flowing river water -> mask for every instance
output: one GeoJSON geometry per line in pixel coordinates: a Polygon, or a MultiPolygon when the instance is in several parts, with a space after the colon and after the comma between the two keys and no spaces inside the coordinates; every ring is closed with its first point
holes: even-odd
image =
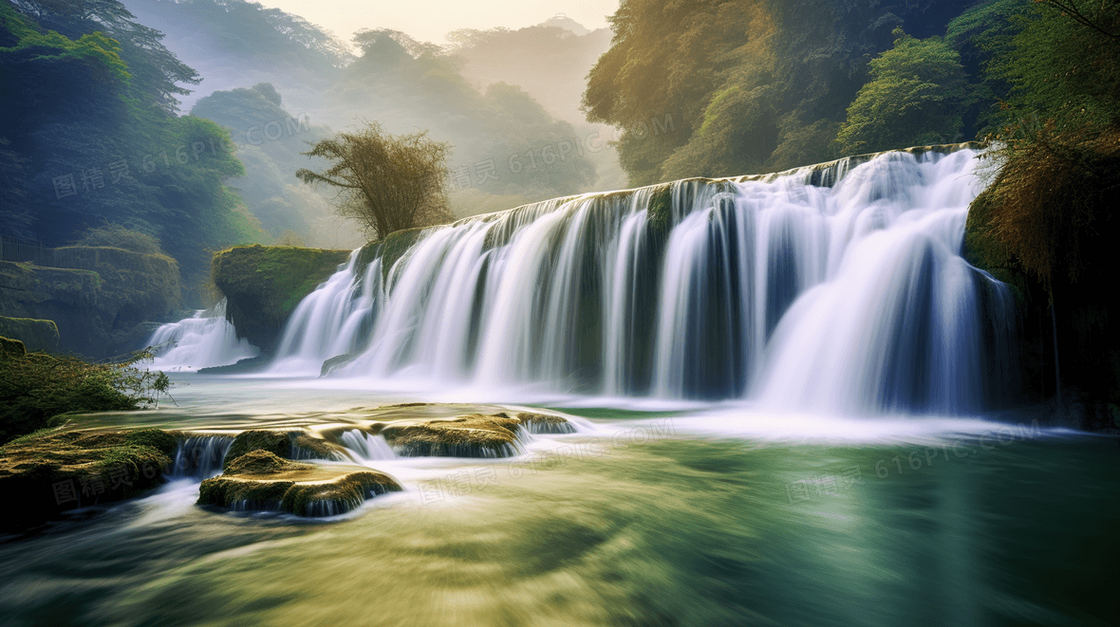
{"type": "MultiPolygon", "coordinates": [[[[509,459],[376,459],[365,463],[398,477],[407,491],[372,499],[349,515],[323,520],[209,510],[197,506],[198,478],[179,479],[143,499],[73,516],[36,534],[0,543],[0,615],[6,625],[1105,625],[1120,619],[1115,597],[1120,550],[1120,483],[1114,478],[1120,450],[1115,438],[1040,428],[1024,417],[1001,415],[1003,422],[966,418],[775,415],[748,405],[628,408],[589,406],[585,400],[556,398],[547,403],[580,418],[574,435],[535,435],[525,454],[509,459]]],[[[89,417],[89,425],[160,426],[197,430],[234,425],[312,424],[365,417],[373,406],[415,398],[305,380],[241,379],[176,374],[178,409],[89,417]]]]}

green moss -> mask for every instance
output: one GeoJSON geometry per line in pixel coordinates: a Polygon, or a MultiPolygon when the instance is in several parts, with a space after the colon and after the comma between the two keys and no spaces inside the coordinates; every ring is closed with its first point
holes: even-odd
{"type": "Polygon", "coordinates": [[[246,509],[265,510],[283,510],[301,516],[311,516],[343,513],[359,506],[367,497],[403,489],[392,477],[375,471],[334,466],[319,466],[288,461],[270,452],[258,450],[244,454],[229,464],[223,475],[201,482],[199,504],[223,507],[239,506],[246,509]]]}
{"type": "Polygon", "coordinates": [[[52,417],[71,412],[124,411],[136,409],[150,400],[141,386],[150,375],[125,365],[90,364],[71,357],[49,355],[42,353],[22,354],[10,350],[0,354],[0,369],[4,374],[0,379],[0,443],[44,427],[52,417]]]}
{"type": "Polygon", "coordinates": [[[7,358],[21,358],[25,356],[27,351],[25,345],[21,340],[0,336],[0,359],[7,358]]]}
{"type": "Polygon", "coordinates": [[[393,232],[383,239],[380,254],[382,261],[382,271],[384,280],[388,281],[389,273],[392,268],[408,251],[414,244],[420,240],[422,232],[426,231],[423,227],[393,232]]]}
{"type": "Polygon", "coordinates": [[[366,498],[402,489],[397,482],[387,475],[376,472],[369,471],[352,473],[325,484],[306,484],[296,483],[285,492],[282,502],[282,509],[300,516],[312,516],[344,513],[361,505],[366,498]],[[327,505],[333,506],[330,510],[327,505]]]}
{"type": "Polygon", "coordinates": [[[419,421],[401,421],[387,425],[379,432],[400,456],[430,456],[475,457],[503,456],[511,453],[516,445],[518,431],[523,428],[522,422],[503,413],[494,415],[471,414],[454,418],[419,421]]]}
{"type": "Polygon", "coordinates": [[[290,461],[282,458],[271,452],[263,450],[253,450],[238,457],[227,464],[223,474],[227,476],[273,474],[278,473],[313,469],[310,465],[290,461]]]}
{"type": "Polygon", "coordinates": [[[265,451],[282,458],[289,457],[291,450],[291,438],[287,432],[279,431],[252,430],[243,432],[237,435],[227,452],[223,469],[228,469],[233,461],[242,456],[253,451],[265,451]]]}
{"type": "Polygon", "coordinates": [[[172,463],[165,446],[176,439],[173,434],[152,429],[139,432],[118,431],[62,432],[42,430],[17,439],[0,448],[0,498],[20,506],[10,508],[0,525],[6,527],[18,527],[46,520],[67,509],[130,498],[160,484],[164,472],[172,463]]]}
{"type": "Polygon", "coordinates": [[[22,341],[30,351],[39,351],[52,352],[57,349],[60,337],[55,321],[29,318],[17,318],[0,316],[0,335],[22,341]]]}
{"type": "Polygon", "coordinates": [[[165,454],[170,455],[174,453],[178,446],[180,439],[177,435],[169,432],[152,428],[130,431],[125,434],[125,443],[134,446],[145,446],[159,451],[165,454]]]}
{"type": "Polygon", "coordinates": [[[227,299],[227,315],[243,337],[268,352],[276,342],[284,324],[299,302],[336,271],[339,265],[346,262],[351,251],[314,249],[286,246],[269,246],[253,245],[235,247],[216,253],[212,263],[212,278],[215,285],[227,299]]]}
{"type": "Polygon", "coordinates": [[[650,227],[654,232],[663,234],[668,233],[671,227],[672,215],[672,185],[662,185],[656,189],[650,199],[647,213],[647,217],[650,227]]]}

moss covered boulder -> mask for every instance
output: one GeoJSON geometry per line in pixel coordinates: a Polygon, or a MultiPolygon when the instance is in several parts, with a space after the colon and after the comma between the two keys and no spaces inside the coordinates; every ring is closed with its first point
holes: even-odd
{"type": "Polygon", "coordinates": [[[389,475],[361,467],[299,463],[283,459],[268,451],[254,450],[229,462],[223,475],[201,482],[199,504],[233,509],[241,511],[285,511],[299,516],[316,517],[342,514],[358,507],[368,498],[402,489],[398,482],[389,475]]]}
{"type": "Polygon", "coordinates": [[[137,350],[145,338],[136,328],[148,321],[162,320],[181,305],[179,265],[167,256],[136,253],[115,248],[76,246],[49,250],[54,267],[44,267],[28,263],[0,262],[0,312],[10,319],[4,326],[7,333],[26,340],[32,350],[56,350],[102,359],[137,350]]]}
{"type": "Polygon", "coordinates": [[[574,431],[570,423],[561,417],[543,414],[502,412],[495,414],[471,414],[448,418],[425,420],[400,420],[391,422],[380,429],[380,434],[398,455],[408,457],[428,456],[445,457],[510,457],[521,453],[520,437],[528,433],[566,433],[574,431]]]}
{"type": "Polygon", "coordinates": [[[317,459],[343,461],[347,458],[339,446],[301,431],[250,430],[237,434],[225,457],[222,468],[227,470],[234,461],[246,454],[255,451],[264,451],[283,459],[317,459]]]}
{"type": "Polygon", "coordinates": [[[99,431],[39,432],[20,438],[0,447],[0,498],[8,505],[0,527],[9,529],[29,526],[53,518],[63,511],[131,498],[159,485],[171,466],[171,459],[179,440],[178,434],[154,429],[132,431],[99,431]]]}
{"type": "Polygon", "coordinates": [[[516,412],[513,416],[519,420],[524,428],[530,433],[559,434],[575,433],[576,430],[572,423],[563,417],[558,415],[529,412],[516,412]]]}
{"type": "Polygon", "coordinates": [[[215,284],[227,299],[227,318],[233,323],[239,334],[266,353],[273,351],[286,321],[299,302],[336,271],[339,265],[346,262],[350,252],[346,250],[329,250],[284,246],[269,246],[253,245],[235,247],[216,253],[212,263],[212,277],[215,284]]]}
{"type": "Polygon", "coordinates": [[[0,316],[0,336],[17,339],[23,342],[29,351],[55,352],[58,348],[60,337],[57,325],[51,320],[28,318],[16,318],[0,316]]]}

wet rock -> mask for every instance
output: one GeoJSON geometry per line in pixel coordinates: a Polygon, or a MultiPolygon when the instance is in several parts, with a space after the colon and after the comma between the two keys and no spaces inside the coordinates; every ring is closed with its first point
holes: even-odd
{"type": "Polygon", "coordinates": [[[223,464],[223,469],[228,469],[228,465],[234,460],[249,452],[256,450],[268,451],[283,459],[318,459],[342,461],[347,458],[342,448],[329,442],[300,431],[249,430],[237,435],[227,452],[223,464]]]}
{"type": "Polygon", "coordinates": [[[268,451],[254,450],[228,462],[224,475],[202,481],[198,503],[244,511],[285,511],[299,516],[316,517],[342,514],[358,507],[367,499],[382,494],[403,489],[395,479],[386,474],[360,467],[316,465],[285,460],[268,451]]]}
{"type": "Polygon", "coordinates": [[[525,429],[520,420],[504,414],[488,415],[472,414],[447,419],[395,421],[383,427],[380,433],[399,456],[410,457],[427,456],[442,457],[510,457],[520,454],[519,435],[525,429]]]}
{"type": "Polygon", "coordinates": [[[359,356],[355,353],[344,353],[346,354],[337,355],[325,360],[321,368],[320,376],[325,377],[349,363],[359,356]]]}
{"type": "Polygon", "coordinates": [[[519,412],[514,415],[529,433],[538,434],[560,434],[575,433],[577,429],[566,419],[558,415],[527,412],[519,412]]]}
{"type": "Polygon", "coordinates": [[[229,466],[232,461],[252,451],[260,450],[269,452],[281,458],[289,458],[291,451],[291,438],[288,432],[282,431],[250,430],[237,435],[226,454],[223,464],[223,470],[228,471],[229,466]]]}
{"type": "Polygon", "coordinates": [[[8,505],[0,527],[11,529],[33,525],[55,517],[64,511],[132,498],[162,483],[164,474],[169,471],[171,460],[179,438],[176,434],[155,429],[132,431],[102,431],[38,432],[15,440],[0,448],[0,498],[8,505]]]}
{"type": "Polygon", "coordinates": [[[319,459],[341,461],[345,461],[347,457],[344,448],[329,441],[306,434],[299,434],[292,442],[291,458],[300,460],[309,459],[319,459]]]}

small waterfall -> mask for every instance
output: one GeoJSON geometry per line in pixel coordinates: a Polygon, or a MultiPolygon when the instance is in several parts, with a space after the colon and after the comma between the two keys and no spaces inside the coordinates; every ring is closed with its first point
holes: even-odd
{"type": "Polygon", "coordinates": [[[234,327],[226,319],[226,300],[222,299],[219,303],[209,309],[196,311],[192,317],[160,326],[148,340],[147,345],[155,348],[155,359],[150,368],[158,370],[192,372],[202,368],[234,364],[241,360],[258,356],[259,349],[249,344],[247,340],[238,338],[234,327]]]}
{"type": "Polygon", "coordinates": [[[317,376],[328,358],[334,375],[429,379],[434,387],[456,382],[492,388],[536,383],[561,392],[696,399],[752,398],[774,408],[871,412],[965,413],[984,409],[1011,380],[1013,310],[1007,288],[965,262],[960,255],[968,204],[983,187],[975,174],[977,152],[963,148],[949,154],[896,152],[759,177],[679,181],[670,185],[552,200],[427,230],[403,246],[393,238],[354,252],[348,265],[300,304],[286,328],[273,371],[317,376]]]}
{"type": "Polygon", "coordinates": [[[351,452],[358,461],[370,461],[396,459],[396,455],[382,436],[372,435],[360,429],[353,429],[344,432],[340,438],[341,445],[351,452]]]}
{"type": "Polygon", "coordinates": [[[180,442],[175,454],[170,475],[172,479],[192,478],[201,480],[216,476],[221,473],[225,457],[235,438],[231,435],[197,435],[187,437],[180,442]]]}

